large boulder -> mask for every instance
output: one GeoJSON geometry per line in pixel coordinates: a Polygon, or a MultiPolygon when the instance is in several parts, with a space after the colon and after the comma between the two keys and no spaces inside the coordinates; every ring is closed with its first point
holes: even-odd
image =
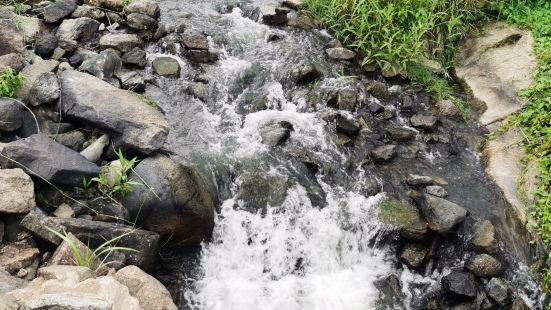
{"type": "Polygon", "coordinates": [[[14,131],[18,129],[22,126],[23,122],[23,115],[21,109],[22,108],[20,104],[14,100],[8,99],[0,98],[0,131],[6,132],[10,132],[14,131]]]}
{"type": "Polygon", "coordinates": [[[47,136],[42,134],[36,134],[27,138],[6,144],[1,153],[12,160],[8,162],[8,167],[16,167],[21,168],[31,175],[39,177],[56,184],[75,186],[81,186],[83,178],[91,179],[99,174],[99,167],[89,161],[78,153],[56,142],[47,136]]]}
{"type": "Polygon", "coordinates": [[[20,169],[0,169],[0,213],[21,214],[30,212],[35,206],[34,184],[30,177],[20,169]]]}
{"type": "Polygon", "coordinates": [[[123,200],[123,204],[131,214],[131,219],[144,228],[158,233],[167,237],[171,237],[172,241],[196,244],[206,239],[210,238],[214,224],[214,200],[213,195],[206,183],[193,168],[184,166],[165,156],[158,155],[146,159],[139,163],[131,174],[130,178],[145,185],[135,187],[123,200]]]}
{"type": "Polygon", "coordinates": [[[58,29],[56,34],[58,39],[59,46],[67,51],[73,51],[80,45],[92,39],[97,33],[100,23],[97,21],[87,17],[80,17],[82,18],[71,19],[67,19],[62,22],[58,29]]]}
{"type": "Polygon", "coordinates": [[[10,19],[0,19],[0,41],[3,44],[0,44],[0,56],[12,53],[18,53],[23,50],[25,45],[24,40],[24,36],[22,32],[18,28],[14,20],[10,19]]]}
{"type": "Polygon", "coordinates": [[[164,144],[169,131],[167,121],[159,111],[148,106],[143,99],[124,90],[120,90],[97,78],[84,73],[68,70],[63,72],[61,76],[62,94],[62,105],[61,109],[64,115],[83,122],[92,124],[113,133],[115,145],[120,147],[133,149],[148,154],[160,149],[164,144]]]}
{"type": "Polygon", "coordinates": [[[467,215],[467,211],[465,209],[458,205],[442,198],[430,195],[425,195],[415,191],[411,193],[412,197],[420,208],[422,214],[427,221],[430,228],[438,233],[445,234],[451,231],[455,226],[464,221],[467,215]]]}
{"type": "Polygon", "coordinates": [[[156,279],[135,266],[127,266],[117,272],[114,276],[116,280],[126,286],[129,290],[130,294],[138,299],[141,310],[176,310],[177,308],[173,301],[171,296],[167,289],[156,279]]]}
{"type": "Polygon", "coordinates": [[[94,221],[78,218],[59,218],[49,217],[40,210],[36,208],[21,220],[21,227],[30,232],[36,236],[52,245],[58,245],[63,241],[59,237],[45,227],[49,227],[57,231],[64,231],[68,233],[72,233],[75,237],[92,248],[96,248],[107,240],[126,235],[117,242],[117,246],[126,247],[137,250],[137,252],[123,251],[120,253],[125,255],[125,259],[124,263],[128,265],[136,265],[146,270],[151,268],[156,256],[159,245],[159,235],[153,232],[143,230],[122,224],[94,221]]]}

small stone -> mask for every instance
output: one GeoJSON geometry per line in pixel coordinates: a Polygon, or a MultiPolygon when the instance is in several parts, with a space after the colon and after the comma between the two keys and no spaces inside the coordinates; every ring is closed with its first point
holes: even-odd
{"type": "Polygon", "coordinates": [[[497,276],[503,272],[503,268],[501,263],[493,257],[487,254],[480,254],[475,256],[468,261],[466,265],[466,269],[470,271],[478,277],[488,277],[497,276]]]}
{"type": "Polygon", "coordinates": [[[337,60],[352,60],[356,57],[356,53],[348,49],[341,47],[337,47],[333,48],[329,48],[325,50],[328,56],[332,59],[337,60]]]}
{"type": "Polygon", "coordinates": [[[119,56],[117,51],[110,49],[106,49],[96,56],[90,57],[83,62],[79,68],[80,71],[84,71],[93,75],[103,80],[107,81],[115,76],[117,76],[121,70],[122,66],[122,62],[119,56]]]}
{"type": "Polygon", "coordinates": [[[135,13],[139,13],[144,14],[154,19],[160,18],[160,9],[158,5],[155,1],[149,0],[134,0],[129,4],[124,7],[123,11],[125,15],[129,15],[135,13]]]}
{"type": "Polygon", "coordinates": [[[411,186],[424,186],[433,184],[433,180],[431,177],[427,176],[418,175],[414,174],[409,174],[406,179],[406,183],[411,186]]]}
{"type": "Polygon", "coordinates": [[[385,83],[378,81],[372,81],[368,84],[367,89],[367,91],[377,98],[386,99],[390,98],[392,95],[389,91],[387,86],[385,83]]]}
{"type": "Polygon", "coordinates": [[[20,278],[25,278],[28,274],[29,273],[28,270],[23,268],[24,269],[20,269],[16,274],[17,277],[20,278]]]}
{"type": "Polygon", "coordinates": [[[455,226],[464,221],[467,215],[467,211],[459,205],[444,199],[430,195],[425,195],[416,191],[414,191],[409,194],[413,198],[420,208],[422,214],[427,221],[430,228],[439,233],[445,235],[451,231],[455,226]]]}
{"type": "Polygon", "coordinates": [[[389,161],[395,157],[396,157],[397,153],[397,149],[396,145],[383,145],[377,147],[370,152],[371,156],[374,160],[375,162],[380,163],[384,163],[389,161]]]}
{"type": "Polygon", "coordinates": [[[72,13],[72,17],[74,18],[87,17],[95,20],[99,20],[105,17],[105,15],[106,15],[104,11],[96,7],[88,5],[80,5],[82,6],[78,6],[76,10],[72,13]]]}
{"type": "Polygon", "coordinates": [[[475,250],[485,252],[492,254],[497,252],[497,241],[495,233],[495,228],[493,224],[489,221],[485,220],[477,226],[473,238],[472,243],[475,248],[475,250]]]}
{"type": "Polygon", "coordinates": [[[72,0],[56,0],[55,2],[45,7],[43,15],[44,20],[48,23],[55,23],[61,20],[66,17],[70,16],[76,9],[78,5],[72,0]]]}
{"type": "Polygon", "coordinates": [[[55,60],[59,60],[65,55],[66,51],[63,49],[57,46],[50,58],[55,60]]]}
{"type": "Polygon", "coordinates": [[[130,72],[123,73],[120,77],[121,84],[121,88],[131,90],[135,92],[141,93],[145,91],[145,82],[143,76],[139,73],[135,71],[128,71],[130,72]]]}
{"type": "Polygon", "coordinates": [[[196,31],[192,30],[186,30],[183,35],[183,39],[182,42],[185,48],[187,49],[208,50],[209,46],[207,38],[202,34],[196,31]]]}
{"type": "Polygon", "coordinates": [[[448,194],[447,192],[443,187],[435,185],[433,185],[425,187],[424,192],[431,195],[442,198],[444,198],[449,195],[448,194]]]}
{"type": "Polygon", "coordinates": [[[422,264],[427,252],[427,248],[421,245],[412,243],[407,243],[404,247],[399,257],[403,262],[411,268],[418,268],[422,264]]]}
{"type": "Polygon", "coordinates": [[[33,106],[37,106],[42,104],[46,104],[54,101],[58,99],[60,94],[60,86],[59,81],[56,75],[50,71],[39,76],[34,83],[30,89],[28,99],[29,103],[33,106]]]}
{"type": "Polygon", "coordinates": [[[451,273],[443,277],[441,281],[442,290],[445,295],[452,299],[456,299],[460,300],[465,299],[474,299],[477,295],[474,275],[464,272],[452,271],[451,273]]]}
{"type": "Polygon", "coordinates": [[[155,72],[159,75],[164,76],[179,76],[180,74],[180,65],[176,59],[169,57],[157,57],[152,63],[153,68],[155,72]]]}
{"type": "Polygon", "coordinates": [[[69,148],[78,152],[82,150],[85,140],[86,140],[84,134],[80,131],[74,130],[76,131],[72,131],[65,133],[57,134],[53,136],[53,139],[57,142],[69,148]]]}
{"type": "MultiPolygon", "coordinates": [[[[380,299],[377,304],[381,306],[380,310],[381,309],[403,309],[403,302],[406,298],[402,290],[402,286],[399,278],[395,274],[391,274],[391,275],[378,279],[374,283],[375,287],[379,290],[380,294],[380,299]]],[[[379,309],[379,307],[376,308],[379,309]]]]}
{"type": "Polygon", "coordinates": [[[59,27],[56,34],[60,47],[70,52],[74,51],[78,46],[92,39],[97,33],[98,28],[100,23],[97,21],[90,18],[84,17],[74,19],[69,19],[63,20],[62,24],[59,27]]]}
{"type": "Polygon", "coordinates": [[[82,156],[91,162],[96,162],[100,159],[104,149],[109,143],[110,139],[109,135],[105,134],[104,134],[97,139],[93,142],[81,152],[80,153],[82,156]]]}
{"type": "Polygon", "coordinates": [[[357,135],[360,131],[360,127],[358,123],[352,120],[347,119],[347,118],[340,115],[336,117],[336,128],[337,132],[339,132],[345,134],[349,136],[353,136],[357,135]]]}
{"type": "Polygon", "coordinates": [[[485,289],[487,294],[491,298],[501,306],[505,306],[507,304],[512,288],[507,282],[500,278],[492,278],[487,284],[485,289]]]}
{"type": "Polygon", "coordinates": [[[39,256],[39,250],[31,246],[25,241],[20,241],[3,246],[0,250],[0,269],[4,269],[8,272],[12,274],[23,268],[30,266],[33,262],[35,258],[39,256]]]}
{"type": "Polygon", "coordinates": [[[428,229],[426,221],[422,219],[417,208],[409,203],[392,199],[389,199],[379,204],[379,218],[382,223],[390,225],[398,229],[401,237],[412,240],[422,240],[428,235],[428,229]]]}
{"type": "Polygon", "coordinates": [[[315,81],[324,76],[323,72],[325,71],[322,66],[316,63],[309,63],[298,66],[298,68],[294,68],[291,73],[291,75],[295,80],[297,85],[305,85],[315,81]]]}
{"type": "Polygon", "coordinates": [[[329,106],[337,108],[343,110],[353,111],[355,108],[357,100],[357,91],[354,89],[341,89],[331,97],[327,104],[329,106]]]}
{"type": "Polygon", "coordinates": [[[59,205],[53,214],[55,217],[62,218],[73,218],[75,217],[75,213],[73,209],[67,204],[63,203],[64,204],[59,205]]]}
{"type": "Polygon", "coordinates": [[[410,118],[410,121],[413,127],[420,128],[429,131],[431,131],[435,129],[437,124],[438,119],[436,117],[432,116],[417,114],[410,118]]]}

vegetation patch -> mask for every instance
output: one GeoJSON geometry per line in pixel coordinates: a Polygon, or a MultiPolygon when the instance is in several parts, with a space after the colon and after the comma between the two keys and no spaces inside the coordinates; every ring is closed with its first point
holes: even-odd
{"type": "Polygon", "coordinates": [[[24,79],[23,75],[20,73],[16,73],[13,69],[8,67],[0,75],[0,97],[6,97],[13,98],[18,90],[20,89],[23,83],[24,79]]]}

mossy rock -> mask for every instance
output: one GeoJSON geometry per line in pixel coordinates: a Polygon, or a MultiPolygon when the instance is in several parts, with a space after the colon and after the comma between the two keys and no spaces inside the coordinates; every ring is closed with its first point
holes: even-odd
{"type": "Polygon", "coordinates": [[[406,202],[393,199],[388,199],[379,204],[379,220],[384,223],[392,226],[399,230],[400,234],[403,238],[414,240],[421,240],[425,238],[428,232],[427,224],[425,220],[420,216],[419,211],[416,207],[406,202]]]}

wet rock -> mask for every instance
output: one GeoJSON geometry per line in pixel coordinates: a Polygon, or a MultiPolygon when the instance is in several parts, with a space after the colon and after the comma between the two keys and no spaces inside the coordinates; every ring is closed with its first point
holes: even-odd
{"type": "Polygon", "coordinates": [[[194,63],[207,63],[215,61],[219,59],[219,55],[212,53],[207,50],[187,50],[185,54],[188,60],[194,63]]]}
{"type": "Polygon", "coordinates": [[[81,131],[71,131],[71,132],[54,135],[53,138],[55,141],[69,148],[78,152],[82,150],[84,143],[86,139],[84,135],[81,131]]]}
{"type": "Polygon", "coordinates": [[[411,204],[401,201],[390,199],[380,203],[379,219],[384,223],[391,225],[398,229],[402,237],[411,240],[422,240],[428,235],[428,229],[426,221],[422,219],[417,208],[411,204]]]}
{"type": "Polygon", "coordinates": [[[128,71],[130,72],[123,73],[120,77],[121,84],[121,88],[131,90],[135,92],[141,93],[145,91],[145,81],[142,75],[139,73],[135,71],[128,71]]]}
{"type": "Polygon", "coordinates": [[[133,34],[117,33],[107,33],[101,37],[99,43],[100,47],[104,49],[111,48],[118,50],[124,53],[131,51],[133,49],[142,45],[142,42],[137,35],[133,34]]]}
{"type": "Polygon", "coordinates": [[[449,195],[448,194],[447,192],[443,187],[435,185],[433,185],[425,187],[424,192],[431,195],[442,198],[444,198],[449,195]]]}
{"type": "Polygon", "coordinates": [[[396,145],[383,145],[377,147],[370,152],[370,154],[373,159],[376,163],[384,163],[389,161],[395,157],[396,157],[397,153],[397,149],[396,145]]]}
{"type": "Polygon", "coordinates": [[[74,18],[87,17],[95,20],[99,20],[105,17],[105,12],[98,8],[93,6],[87,5],[81,5],[76,8],[76,9],[72,14],[72,18],[74,18]]]}
{"type": "Polygon", "coordinates": [[[415,191],[410,194],[418,205],[423,216],[427,221],[430,229],[442,234],[447,234],[457,225],[463,222],[467,215],[467,211],[459,205],[444,199],[430,195],[425,195],[415,191]]]}
{"type": "MultiPolygon", "coordinates": [[[[27,283],[28,282],[18,278],[11,275],[6,271],[0,268],[0,297],[4,294],[17,289],[24,287],[27,283]]],[[[2,304],[0,301],[0,309],[4,309],[5,308],[1,308],[2,304]]],[[[7,308],[5,309],[9,309],[11,308],[7,308]]]]}
{"type": "Polygon", "coordinates": [[[297,68],[292,70],[291,75],[297,85],[305,85],[310,83],[323,77],[323,73],[325,70],[319,64],[315,63],[309,63],[301,65],[297,68]]]}
{"type": "Polygon", "coordinates": [[[350,120],[340,115],[336,118],[336,131],[347,135],[348,136],[353,136],[357,135],[360,131],[360,127],[358,123],[353,120],[350,120]]]}
{"type": "Polygon", "coordinates": [[[131,94],[127,91],[118,89],[101,80],[86,74],[74,71],[64,71],[61,75],[61,84],[63,89],[62,98],[62,111],[66,116],[96,125],[113,133],[115,145],[126,147],[148,154],[152,153],[163,146],[168,134],[168,125],[166,120],[160,112],[149,107],[142,98],[131,94]]]}
{"type": "Polygon", "coordinates": [[[424,186],[433,184],[434,181],[431,177],[427,176],[413,174],[409,174],[406,179],[406,183],[411,186],[424,186]]]}
{"type": "Polygon", "coordinates": [[[29,92],[31,88],[39,77],[44,73],[53,72],[58,66],[59,62],[54,60],[37,60],[32,64],[25,67],[21,72],[24,77],[24,81],[22,87],[17,93],[18,98],[28,99],[29,92]]]}
{"type": "Polygon", "coordinates": [[[399,309],[403,307],[403,302],[406,298],[402,290],[401,284],[399,278],[394,274],[389,275],[389,276],[379,279],[374,282],[375,287],[378,289],[381,295],[377,302],[381,309],[399,309]]]}
{"type": "Polygon", "coordinates": [[[500,278],[492,278],[488,283],[485,288],[487,295],[493,300],[501,306],[505,306],[508,302],[510,294],[511,294],[512,288],[507,282],[500,278]]]}
{"type": "Polygon", "coordinates": [[[352,60],[356,57],[356,53],[348,49],[341,47],[336,47],[334,48],[330,48],[326,49],[326,52],[329,58],[336,60],[352,60]]]}
{"type": "Polygon", "coordinates": [[[121,59],[122,59],[123,64],[134,65],[140,68],[144,68],[147,64],[146,56],[146,52],[142,49],[138,47],[136,47],[122,55],[121,59]]]}
{"type": "Polygon", "coordinates": [[[475,283],[475,278],[472,274],[463,272],[453,271],[451,273],[443,277],[441,281],[442,291],[448,298],[455,300],[472,299],[476,298],[477,294],[475,283]]]}
{"type": "Polygon", "coordinates": [[[411,125],[416,128],[420,128],[424,130],[431,131],[435,129],[437,124],[438,119],[436,117],[427,115],[416,114],[410,118],[411,125]]]}
{"type": "Polygon", "coordinates": [[[21,109],[21,105],[14,100],[8,99],[0,98],[0,131],[7,132],[12,132],[18,130],[22,126],[23,122],[23,115],[21,109]]]}
{"type": "Polygon", "coordinates": [[[12,274],[23,268],[30,266],[33,262],[39,255],[39,251],[37,248],[33,247],[26,241],[19,241],[4,246],[0,248],[0,270],[3,269],[12,274]]]}
{"type": "Polygon", "coordinates": [[[118,271],[114,276],[116,280],[124,285],[128,288],[130,294],[138,299],[140,308],[144,310],[176,310],[177,308],[173,301],[171,296],[167,289],[156,279],[134,266],[128,266],[118,271]]]}
{"type": "Polygon", "coordinates": [[[492,254],[497,252],[497,241],[495,233],[495,228],[491,222],[487,220],[485,220],[477,226],[473,238],[472,243],[475,248],[475,250],[485,252],[492,254]]]}
{"type": "Polygon", "coordinates": [[[493,257],[487,254],[480,254],[471,258],[467,263],[465,267],[475,275],[478,277],[488,277],[497,276],[503,272],[503,268],[501,263],[493,257]]]}
{"type": "Polygon", "coordinates": [[[157,3],[153,1],[149,0],[136,0],[125,6],[123,10],[124,14],[128,16],[129,14],[137,13],[144,14],[152,18],[156,19],[160,17],[160,9],[157,3]]]}
{"type": "Polygon", "coordinates": [[[357,100],[357,91],[354,89],[342,89],[335,93],[334,96],[328,101],[328,106],[335,107],[339,109],[344,110],[353,111],[355,108],[357,100]]]}
{"type": "Polygon", "coordinates": [[[48,57],[52,55],[54,51],[58,46],[58,40],[57,36],[53,33],[47,32],[42,32],[37,38],[35,44],[35,53],[43,57],[48,57]]]}
{"type": "Polygon", "coordinates": [[[15,141],[5,145],[2,151],[3,155],[9,157],[20,164],[10,162],[8,167],[19,167],[25,170],[30,174],[47,180],[55,184],[59,184],[76,186],[80,186],[84,177],[90,179],[99,173],[99,168],[78,153],[58,143],[42,134],[36,134],[27,138],[15,141]]]}
{"type": "Polygon", "coordinates": [[[40,75],[33,84],[30,90],[29,89],[28,102],[33,106],[38,106],[38,105],[50,103],[58,99],[60,94],[60,87],[58,79],[55,74],[51,72],[47,72],[40,75]]]}
{"type": "Polygon", "coordinates": [[[451,100],[442,100],[438,102],[437,101],[436,107],[438,114],[443,116],[450,117],[457,116],[461,115],[461,111],[455,106],[451,100]]]}
{"type": "Polygon", "coordinates": [[[122,67],[122,62],[117,52],[111,49],[106,49],[96,56],[90,57],[83,62],[79,68],[80,72],[81,71],[87,72],[103,80],[108,80],[119,73],[122,67]]]}
{"type": "Polygon", "coordinates": [[[165,236],[171,236],[171,241],[196,244],[210,238],[214,223],[214,198],[208,183],[194,169],[182,165],[165,156],[158,155],[146,159],[139,163],[130,175],[135,181],[147,184],[147,186],[137,186],[123,200],[123,204],[130,212],[132,220],[137,219],[136,223],[142,227],[165,236]]]}
{"type": "Polygon", "coordinates": [[[164,76],[179,76],[180,74],[180,65],[177,60],[171,57],[157,57],[152,63],[153,68],[155,72],[159,75],[164,76]]]}
{"type": "Polygon", "coordinates": [[[418,268],[423,262],[427,252],[427,248],[421,245],[412,243],[407,243],[402,250],[399,257],[403,262],[411,268],[418,268]]]}
{"type": "Polygon", "coordinates": [[[152,31],[157,28],[157,20],[147,15],[139,13],[133,13],[129,15],[127,15],[127,24],[130,28],[138,30],[145,30],[152,31]]]}
{"type": "Polygon", "coordinates": [[[267,126],[260,129],[260,134],[262,141],[262,143],[266,144],[270,146],[275,146],[283,144],[290,136],[293,129],[293,125],[287,122],[280,122],[280,123],[272,125],[267,126]]]}
{"type": "Polygon", "coordinates": [[[387,99],[393,96],[392,95],[391,93],[390,93],[386,84],[382,82],[378,81],[370,81],[368,85],[366,90],[376,98],[387,99]]]}
{"type": "Polygon", "coordinates": [[[385,131],[389,134],[392,139],[396,141],[409,141],[413,139],[415,137],[416,133],[414,130],[394,124],[391,124],[385,127],[385,131]]]}
{"type": "Polygon", "coordinates": [[[126,257],[125,264],[138,266],[147,270],[151,267],[155,259],[159,245],[159,235],[153,232],[139,229],[134,227],[121,224],[95,221],[79,218],[61,218],[49,217],[41,210],[35,209],[22,219],[20,226],[42,240],[54,245],[59,245],[63,240],[45,228],[49,227],[57,231],[63,231],[74,234],[76,238],[80,240],[91,248],[97,248],[106,241],[122,235],[126,235],[118,241],[117,246],[126,247],[138,250],[137,252],[125,251],[124,253],[126,257]]]}
{"type": "Polygon", "coordinates": [[[183,35],[182,42],[183,46],[187,49],[206,50],[208,50],[209,46],[208,40],[206,36],[194,30],[186,30],[183,35]]]}
{"type": "Polygon", "coordinates": [[[74,19],[67,19],[62,22],[57,31],[56,35],[58,39],[59,46],[67,51],[72,52],[80,45],[87,42],[93,38],[96,34],[99,26],[99,22],[90,18],[84,17],[74,19]]]}
{"type": "Polygon", "coordinates": [[[76,10],[77,4],[72,0],[56,0],[44,8],[43,16],[44,20],[48,23],[55,23],[69,16],[76,10]]]}
{"type": "Polygon", "coordinates": [[[2,42],[2,45],[0,45],[0,56],[12,53],[18,53],[23,50],[25,45],[23,33],[19,30],[14,20],[10,19],[0,19],[0,42],[2,42]]]}
{"type": "Polygon", "coordinates": [[[17,214],[24,214],[30,212],[35,206],[34,184],[30,177],[21,170],[22,169],[0,169],[0,213],[17,214]]]}
{"type": "Polygon", "coordinates": [[[279,7],[277,7],[272,4],[268,4],[257,8],[253,14],[253,19],[259,21],[260,17],[263,23],[269,25],[284,25],[288,22],[287,13],[290,12],[279,7]]]}
{"type": "Polygon", "coordinates": [[[511,308],[511,310],[530,310],[530,308],[526,303],[521,297],[516,297],[512,303],[511,308]]]}

